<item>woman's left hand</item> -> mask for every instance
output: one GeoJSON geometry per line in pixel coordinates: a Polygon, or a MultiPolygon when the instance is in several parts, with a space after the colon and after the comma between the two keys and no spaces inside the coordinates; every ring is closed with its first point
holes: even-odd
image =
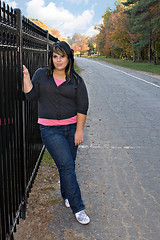
{"type": "Polygon", "coordinates": [[[74,139],[75,143],[76,146],[82,144],[84,140],[83,137],[83,130],[76,130],[74,139]]]}

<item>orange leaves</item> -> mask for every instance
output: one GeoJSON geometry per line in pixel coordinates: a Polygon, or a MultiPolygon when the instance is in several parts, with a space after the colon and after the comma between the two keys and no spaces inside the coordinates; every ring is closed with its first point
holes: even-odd
{"type": "Polygon", "coordinates": [[[129,31],[128,20],[126,14],[124,14],[124,9],[125,7],[120,2],[119,0],[116,6],[116,10],[112,11],[109,8],[102,17],[103,17],[103,26],[99,26],[100,33],[98,34],[97,39],[100,42],[97,42],[98,47],[100,52],[106,55],[107,56],[115,56],[114,52],[118,53],[117,52],[117,49],[119,49],[118,52],[121,53],[126,52],[130,54],[132,50],[131,45],[131,41],[133,37],[133,36],[130,35],[129,31]],[[101,47],[101,50],[103,45],[103,53],[100,49],[101,47]]]}
{"type": "Polygon", "coordinates": [[[61,36],[60,32],[59,31],[55,29],[51,29],[47,27],[48,26],[39,20],[37,19],[30,19],[31,21],[41,28],[45,30],[49,30],[47,31],[52,35],[57,38],[60,38],[61,36]]]}
{"type": "Polygon", "coordinates": [[[73,46],[71,46],[75,53],[82,53],[87,51],[88,49],[89,51],[88,42],[88,37],[84,36],[85,35],[77,34],[78,33],[74,34],[73,38],[72,38],[74,41],[75,42],[71,45],[73,46]]]}
{"type": "Polygon", "coordinates": [[[50,29],[50,34],[59,39],[61,36],[60,32],[58,30],[54,29],[50,29]]]}

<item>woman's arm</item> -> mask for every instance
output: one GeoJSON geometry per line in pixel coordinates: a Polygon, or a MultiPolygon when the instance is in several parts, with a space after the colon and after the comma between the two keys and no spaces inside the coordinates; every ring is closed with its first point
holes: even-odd
{"type": "Polygon", "coordinates": [[[83,143],[84,140],[83,135],[83,130],[86,120],[86,115],[79,113],[77,113],[77,126],[75,134],[75,145],[79,145],[79,144],[83,143]]]}
{"type": "Polygon", "coordinates": [[[25,66],[24,64],[23,67],[23,89],[24,93],[26,93],[30,92],[33,87],[30,77],[29,71],[28,70],[25,66]]]}

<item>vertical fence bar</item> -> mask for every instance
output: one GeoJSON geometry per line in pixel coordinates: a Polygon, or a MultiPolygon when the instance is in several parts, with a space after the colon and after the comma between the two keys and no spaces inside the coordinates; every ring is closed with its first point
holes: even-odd
{"type": "MultiPolygon", "coordinates": [[[[5,209],[6,209],[5,199],[4,182],[4,165],[3,167],[4,159],[4,154],[3,156],[4,151],[2,151],[4,144],[2,147],[2,135],[3,129],[2,131],[3,117],[3,110],[1,105],[0,110],[0,184],[0,200],[1,208],[0,212],[1,214],[0,218],[1,216],[0,222],[1,220],[0,232],[1,238],[4,239],[5,239],[7,230],[6,227],[6,217],[5,213],[6,213],[5,209]]],[[[2,77],[2,71],[0,71],[0,103],[2,103],[3,95],[3,91],[2,84],[3,86],[2,77]]],[[[4,54],[0,53],[0,68],[1,70],[3,65],[2,58],[3,60],[3,55],[4,54]]]]}
{"type": "Polygon", "coordinates": [[[19,9],[15,9],[16,18],[17,36],[17,68],[18,84],[20,89],[19,89],[20,107],[19,105],[20,115],[20,128],[22,129],[21,136],[21,159],[22,157],[21,167],[22,175],[21,173],[22,180],[21,178],[22,183],[21,188],[22,186],[22,198],[23,202],[22,207],[22,219],[25,219],[26,215],[26,198],[27,200],[26,191],[26,150],[25,127],[25,104],[24,99],[22,93],[22,82],[21,82],[23,78],[22,65],[22,23],[22,19],[21,10],[19,9]]]}
{"type": "Polygon", "coordinates": [[[46,53],[47,57],[46,62],[48,62],[49,48],[49,33],[50,32],[46,31],[47,35],[46,39],[47,51],[47,55],[46,53]]]}
{"type": "Polygon", "coordinates": [[[6,137],[7,133],[6,128],[6,114],[5,103],[7,92],[5,95],[5,85],[3,79],[5,79],[5,73],[4,68],[5,70],[5,63],[4,65],[5,59],[5,51],[2,51],[0,55],[0,59],[1,65],[0,63],[1,68],[0,75],[0,95],[1,105],[0,109],[1,119],[1,203],[3,207],[1,207],[2,225],[2,236],[3,238],[7,236],[7,232],[9,231],[9,213],[8,188],[8,173],[7,168],[8,154],[7,141],[6,137]]]}

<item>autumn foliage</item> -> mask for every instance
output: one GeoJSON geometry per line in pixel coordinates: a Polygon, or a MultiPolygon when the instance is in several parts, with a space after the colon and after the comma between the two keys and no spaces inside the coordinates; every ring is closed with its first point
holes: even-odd
{"type": "Polygon", "coordinates": [[[96,38],[97,47],[100,53],[107,56],[117,57],[121,57],[131,56],[132,52],[132,47],[131,49],[132,41],[132,37],[129,31],[127,16],[124,13],[124,7],[121,3],[121,5],[118,5],[116,10],[112,11],[108,8],[105,13],[102,17],[103,18],[103,22],[100,26],[96,27],[99,31],[99,33],[96,38]],[[103,45],[103,50],[102,48],[103,45]]]}
{"type": "MultiPolygon", "coordinates": [[[[60,40],[64,40],[68,42],[73,50],[74,50],[75,54],[80,54],[80,55],[90,50],[89,44],[89,40],[92,40],[92,38],[90,38],[84,35],[78,34],[80,33],[75,33],[72,38],[70,38],[68,37],[67,39],[61,38],[61,35],[59,31],[55,29],[51,29],[44,23],[37,19],[29,19],[33,22],[40,27],[45,30],[48,30],[49,33],[60,40]]],[[[90,46],[92,45],[90,42],[90,46]]],[[[92,48],[93,50],[93,47],[92,48]]]]}
{"type": "Polygon", "coordinates": [[[31,21],[37,25],[41,28],[45,30],[48,30],[49,33],[55,37],[58,38],[62,37],[61,36],[61,35],[59,31],[55,29],[51,29],[44,23],[37,19],[32,19],[31,17],[30,21],[31,21]]]}
{"type": "Polygon", "coordinates": [[[96,37],[97,48],[100,54],[108,57],[112,57],[136,60],[151,60],[155,63],[160,57],[160,0],[119,0],[114,3],[116,8],[112,11],[109,7],[102,17],[103,23],[95,27],[100,32],[96,37]]]}
{"type": "Polygon", "coordinates": [[[84,36],[86,35],[80,35],[82,34],[75,33],[73,36],[72,41],[73,39],[73,44],[71,46],[75,53],[79,53],[81,54],[88,51],[89,50],[88,43],[88,37],[84,36]]]}

